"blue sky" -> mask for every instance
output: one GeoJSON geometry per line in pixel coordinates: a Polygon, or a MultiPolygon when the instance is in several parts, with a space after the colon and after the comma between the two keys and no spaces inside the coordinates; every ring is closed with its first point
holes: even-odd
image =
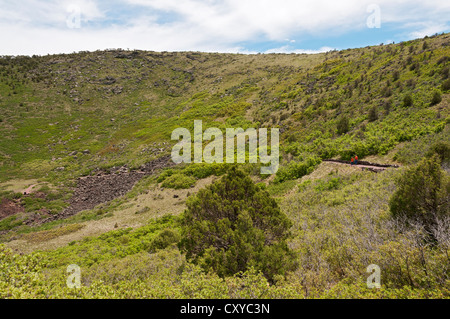
{"type": "Polygon", "coordinates": [[[0,0],[0,55],[22,55],[64,53],[100,50],[112,48],[135,49],[159,51],[187,51],[260,53],[273,52],[315,53],[329,50],[362,47],[384,43],[398,42],[450,31],[450,0],[417,1],[357,0],[328,1],[322,0],[108,0],[0,0]]]}

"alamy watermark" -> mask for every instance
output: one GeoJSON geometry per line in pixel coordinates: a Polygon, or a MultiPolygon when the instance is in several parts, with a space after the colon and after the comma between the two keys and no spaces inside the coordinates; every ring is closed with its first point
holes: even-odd
{"type": "Polygon", "coordinates": [[[72,4],[67,7],[67,11],[69,14],[66,20],[66,24],[68,28],[73,29],[77,29],[81,28],[81,10],[80,6],[72,4]]]}
{"type": "Polygon", "coordinates": [[[381,270],[379,266],[375,264],[372,264],[367,267],[367,272],[372,274],[367,278],[367,287],[370,289],[377,288],[381,288],[381,270]]]}
{"type": "Polygon", "coordinates": [[[69,275],[66,281],[66,284],[68,288],[81,288],[81,270],[79,266],[75,264],[72,264],[68,266],[66,271],[69,275]]]}
{"type": "MultiPolygon", "coordinates": [[[[249,163],[258,163],[258,159],[263,164],[269,164],[271,165],[261,167],[261,174],[272,174],[276,173],[279,167],[279,128],[272,128],[270,133],[270,154],[269,156],[268,137],[268,132],[267,128],[261,128],[257,130],[254,128],[249,128],[245,131],[241,128],[226,128],[225,139],[225,163],[235,163],[235,157],[237,163],[245,163],[247,158],[249,163]],[[247,145],[248,138],[248,155],[246,151],[247,145]]],[[[192,143],[191,132],[185,128],[178,128],[172,131],[171,139],[180,141],[173,148],[171,153],[172,159],[176,164],[185,163],[202,163],[203,161],[207,163],[224,163],[224,136],[221,130],[215,127],[206,129],[203,133],[202,120],[194,120],[193,159],[192,158],[192,143]],[[210,142],[203,148],[203,141],[210,141],[214,135],[214,140],[210,142]]]]}
{"type": "Polygon", "coordinates": [[[375,4],[369,4],[366,9],[367,13],[371,13],[368,17],[366,21],[366,24],[368,28],[381,28],[381,9],[379,5],[375,4]]]}

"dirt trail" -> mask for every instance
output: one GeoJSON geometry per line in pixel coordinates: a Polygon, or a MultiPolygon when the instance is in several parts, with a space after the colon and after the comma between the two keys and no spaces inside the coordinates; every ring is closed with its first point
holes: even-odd
{"type": "Polygon", "coordinates": [[[360,168],[364,170],[368,170],[374,172],[378,172],[386,170],[388,168],[396,168],[400,167],[398,165],[384,164],[373,163],[365,161],[358,161],[358,164],[353,164],[352,166],[351,162],[347,161],[340,160],[326,159],[328,160],[323,160],[323,162],[328,162],[351,166],[360,168]]]}
{"type": "Polygon", "coordinates": [[[23,191],[23,194],[26,195],[31,193],[33,188],[38,185],[34,184],[30,186],[23,191]]]}

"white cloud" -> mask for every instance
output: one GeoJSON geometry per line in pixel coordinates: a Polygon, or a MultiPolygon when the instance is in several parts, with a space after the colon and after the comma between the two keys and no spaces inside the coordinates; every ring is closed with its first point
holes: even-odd
{"type": "Polygon", "coordinates": [[[288,45],[277,48],[270,49],[264,52],[265,53],[287,53],[306,54],[314,54],[327,52],[331,51],[336,49],[335,48],[327,47],[321,47],[320,49],[316,50],[311,50],[297,49],[293,48],[289,45],[288,45]]]}
{"type": "MultiPolygon", "coordinates": [[[[330,49],[326,47],[315,50],[298,50],[299,46],[304,45],[304,39],[315,36],[328,37],[366,28],[366,21],[369,14],[366,10],[372,0],[345,0],[341,1],[309,0],[163,0],[62,0],[23,0],[19,1],[7,0],[0,0],[0,40],[3,44],[0,48],[0,54],[41,54],[112,48],[134,48],[161,51],[184,51],[249,52],[247,46],[256,43],[273,42],[290,44],[267,51],[276,52],[285,52],[312,53],[330,49]],[[81,29],[69,29],[65,23],[70,14],[67,10],[71,4],[77,6],[81,9],[81,29]],[[134,15],[129,21],[121,21],[114,10],[116,5],[126,5],[134,15]],[[168,21],[160,21],[161,16],[169,17],[168,21]],[[115,25],[105,21],[115,21],[115,25]],[[90,22],[96,22],[94,27],[90,22]]],[[[404,1],[379,0],[382,23],[397,23],[403,25],[402,31],[406,37],[418,37],[448,30],[448,16],[450,16],[450,3],[446,0],[414,1],[404,1]]]]}
{"type": "Polygon", "coordinates": [[[90,21],[96,19],[103,18],[104,14],[99,10],[95,1],[91,0],[65,0],[61,1],[55,0],[49,0],[45,1],[41,0],[26,0],[16,1],[4,0],[0,2],[0,21],[3,23],[8,22],[14,25],[21,24],[27,24],[31,26],[50,25],[57,27],[64,24],[69,14],[67,10],[71,6],[75,6],[80,8],[82,15],[83,21],[90,21]]]}
{"type": "Polygon", "coordinates": [[[241,41],[251,36],[263,36],[270,40],[280,40],[295,32],[303,31],[312,32],[322,32],[332,26],[337,26],[344,28],[356,24],[363,26],[366,6],[363,1],[357,0],[336,1],[314,0],[280,0],[276,1],[270,0],[236,0],[214,1],[190,0],[183,1],[175,0],[126,0],[131,4],[146,6],[158,10],[175,13],[181,16],[187,26],[201,28],[224,38],[241,41]]]}
{"type": "Polygon", "coordinates": [[[417,25],[415,25],[417,29],[418,30],[409,33],[410,38],[422,38],[426,36],[430,36],[435,34],[444,32],[450,28],[449,24],[440,23],[442,24],[430,23],[421,23],[417,25]]]}

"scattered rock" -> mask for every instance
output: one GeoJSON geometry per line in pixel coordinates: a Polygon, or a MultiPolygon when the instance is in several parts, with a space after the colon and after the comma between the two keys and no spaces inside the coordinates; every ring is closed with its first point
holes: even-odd
{"type": "MultiPolygon", "coordinates": [[[[173,163],[170,159],[169,155],[154,160],[142,166],[141,171],[130,171],[125,167],[121,167],[116,173],[110,174],[103,172],[99,172],[94,176],[86,176],[77,179],[77,186],[69,203],[70,206],[61,212],[51,216],[42,221],[42,223],[69,217],[81,211],[91,209],[100,204],[107,202],[124,195],[131,190],[136,182],[146,175],[151,175],[157,169],[173,165],[173,163]]],[[[115,171],[113,168],[111,171],[115,171]]]]}
{"type": "Polygon", "coordinates": [[[123,87],[121,86],[118,86],[114,87],[111,91],[113,92],[111,93],[118,94],[122,93],[123,89],[123,87]]]}
{"type": "Polygon", "coordinates": [[[113,77],[108,76],[104,79],[103,79],[101,83],[105,85],[110,85],[115,83],[116,81],[117,80],[113,77]]]}

